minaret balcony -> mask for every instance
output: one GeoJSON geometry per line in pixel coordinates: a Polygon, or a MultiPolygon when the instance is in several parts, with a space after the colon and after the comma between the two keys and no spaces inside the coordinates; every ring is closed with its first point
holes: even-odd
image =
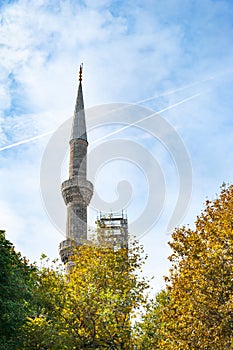
{"type": "Polygon", "coordinates": [[[72,254],[72,247],[74,246],[74,242],[72,240],[68,239],[62,241],[59,246],[59,251],[61,258],[62,262],[65,263],[67,262],[72,254]]]}
{"type": "Polygon", "coordinates": [[[86,206],[89,204],[93,194],[93,184],[89,181],[85,179],[77,177],[73,177],[63,182],[61,188],[62,194],[66,205],[70,203],[78,203],[82,204],[86,206]]]}

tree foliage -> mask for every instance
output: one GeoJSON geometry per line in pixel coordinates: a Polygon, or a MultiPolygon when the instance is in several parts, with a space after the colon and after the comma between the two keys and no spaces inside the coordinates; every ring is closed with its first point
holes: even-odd
{"type": "Polygon", "coordinates": [[[145,291],[149,286],[143,278],[139,278],[138,274],[143,264],[142,251],[140,247],[134,243],[130,250],[120,249],[116,252],[110,247],[100,247],[93,245],[85,245],[77,248],[73,256],[73,267],[65,274],[58,268],[43,267],[40,273],[38,286],[34,293],[37,303],[37,316],[29,319],[23,328],[23,333],[26,335],[22,349],[64,349],[133,349],[133,340],[131,336],[131,320],[135,315],[136,310],[145,302],[145,291]]]}
{"type": "Polygon", "coordinates": [[[134,328],[135,345],[135,349],[140,350],[145,350],[160,349],[159,345],[162,341],[163,337],[161,330],[163,326],[163,314],[166,307],[169,301],[169,297],[166,291],[163,290],[157,294],[156,298],[149,301],[145,307],[145,312],[142,316],[140,322],[137,322],[134,328]]]}
{"type": "Polygon", "coordinates": [[[134,242],[129,249],[120,249],[116,252],[107,245],[98,246],[90,244],[77,247],[74,251],[72,266],[66,273],[63,268],[55,263],[51,266],[49,261],[45,260],[39,270],[29,266],[27,261],[16,253],[11,243],[5,239],[4,232],[0,231],[0,340],[0,349],[32,350],[36,349],[51,350],[101,349],[166,350],[222,350],[233,349],[233,186],[224,186],[219,197],[212,201],[207,201],[205,209],[196,221],[194,230],[188,227],[177,228],[174,232],[170,244],[173,253],[169,258],[172,264],[169,275],[166,279],[166,289],[158,294],[155,300],[148,302],[146,296],[148,285],[145,279],[139,276],[144,262],[142,249],[134,242]],[[132,322],[143,306],[147,310],[140,321],[136,321],[133,329],[132,322]],[[17,343],[12,339],[17,339],[17,343]]]}
{"type": "Polygon", "coordinates": [[[31,309],[31,290],[32,292],[35,271],[35,267],[29,265],[27,260],[21,257],[20,253],[16,252],[12,244],[5,236],[5,232],[1,230],[0,233],[0,349],[16,349],[17,338],[19,334],[19,329],[23,324],[31,309]]]}
{"type": "Polygon", "coordinates": [[[233,349],[232,341],[233,337],[233,186],[226,187],[224,186],[219,197],[215,201],[206,201],[206,207],[202,214],[197,218],[194,230],[184,227],[176,229],[172,237],[171,247],[174,253],[169,257],[172,263],[169,277],[167,279],[167,304],[161,303],[150,310],[146,320],[154,331],[155,337],[151,331],[148,335],[151,341],[157,338],[153,349],[180,350],[192,349],[197,350],[218,350],[233,349]],[[159,311],[159,319],[156,317],[159,311]]]}

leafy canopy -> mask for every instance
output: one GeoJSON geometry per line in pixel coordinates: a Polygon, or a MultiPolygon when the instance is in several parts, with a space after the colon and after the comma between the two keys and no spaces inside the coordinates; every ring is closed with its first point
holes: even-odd
{"type": "Polygon", "coordinates": [[[184,227],[176,229],[172,236],[171,246],[173,253],[169,258],[172,264],[170,276],[166,278],[167,284],[166,293],[166,303],[162,300],[151,307],[141,327],[144,332],[142,336],[153,344],[153,349],[180,350],[218,350],[233,349],[233,220],[233,186],[223,186],[220,196],[213,201],[207,201],[205,209],[197,219],[194,230],[184,227]]]}
{"type": "Polygon", "coordinates": [[[31,309],[31,295],[34,284],[34,277],[36,270],[34,266],[29,265],[28,261],[15,251],[14,247],[10,241],[6,239],[4,231],[0,230],[0,349],[16,349],[16,339],[19,333],[19,329],[23,324],[31,309]]]}
{"type": "Polygon", "coordinates": [[[138,277],[143,264],[142,249],[134,242],[130,249],[120,249],[116,252],[109,246],[84,245],[79,247],[74,251],[73,260],[73,266],[66,275],[59,266],[48,267],[44,266],[40,272],[39,281],[34,294],[38,304],[37,317],[29,318],[22,331],[26,336],[22,349],[39,349],[44,348],[53,350],[66,349],[133,349],[133,340],[131,336],[131,319],[136,316],[136,312],[145,301],[145,290],[149,287],[144,278],[138,277]]]}

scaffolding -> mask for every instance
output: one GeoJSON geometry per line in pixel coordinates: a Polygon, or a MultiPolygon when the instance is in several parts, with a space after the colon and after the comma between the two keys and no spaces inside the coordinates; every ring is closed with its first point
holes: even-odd
{"type": "Polygon", "coordinates": [[[128,248],[128,222],[127,215],[123,211],[120,213],[105,213],[99,212],[96,223],[97,225],[97,238],[99,242],[104,244],[108,244],[114,248],[115,252],[121,248],[128,248]]]}

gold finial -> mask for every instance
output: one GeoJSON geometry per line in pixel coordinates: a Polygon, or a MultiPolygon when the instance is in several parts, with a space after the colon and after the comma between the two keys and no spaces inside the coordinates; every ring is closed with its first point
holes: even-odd
{"type": "Polygon", "coordinates": [[[83,63],[81,63],[79,71],[79,80],[81,83],[82,79],[82,73],[83,67],[83,63]]]}

